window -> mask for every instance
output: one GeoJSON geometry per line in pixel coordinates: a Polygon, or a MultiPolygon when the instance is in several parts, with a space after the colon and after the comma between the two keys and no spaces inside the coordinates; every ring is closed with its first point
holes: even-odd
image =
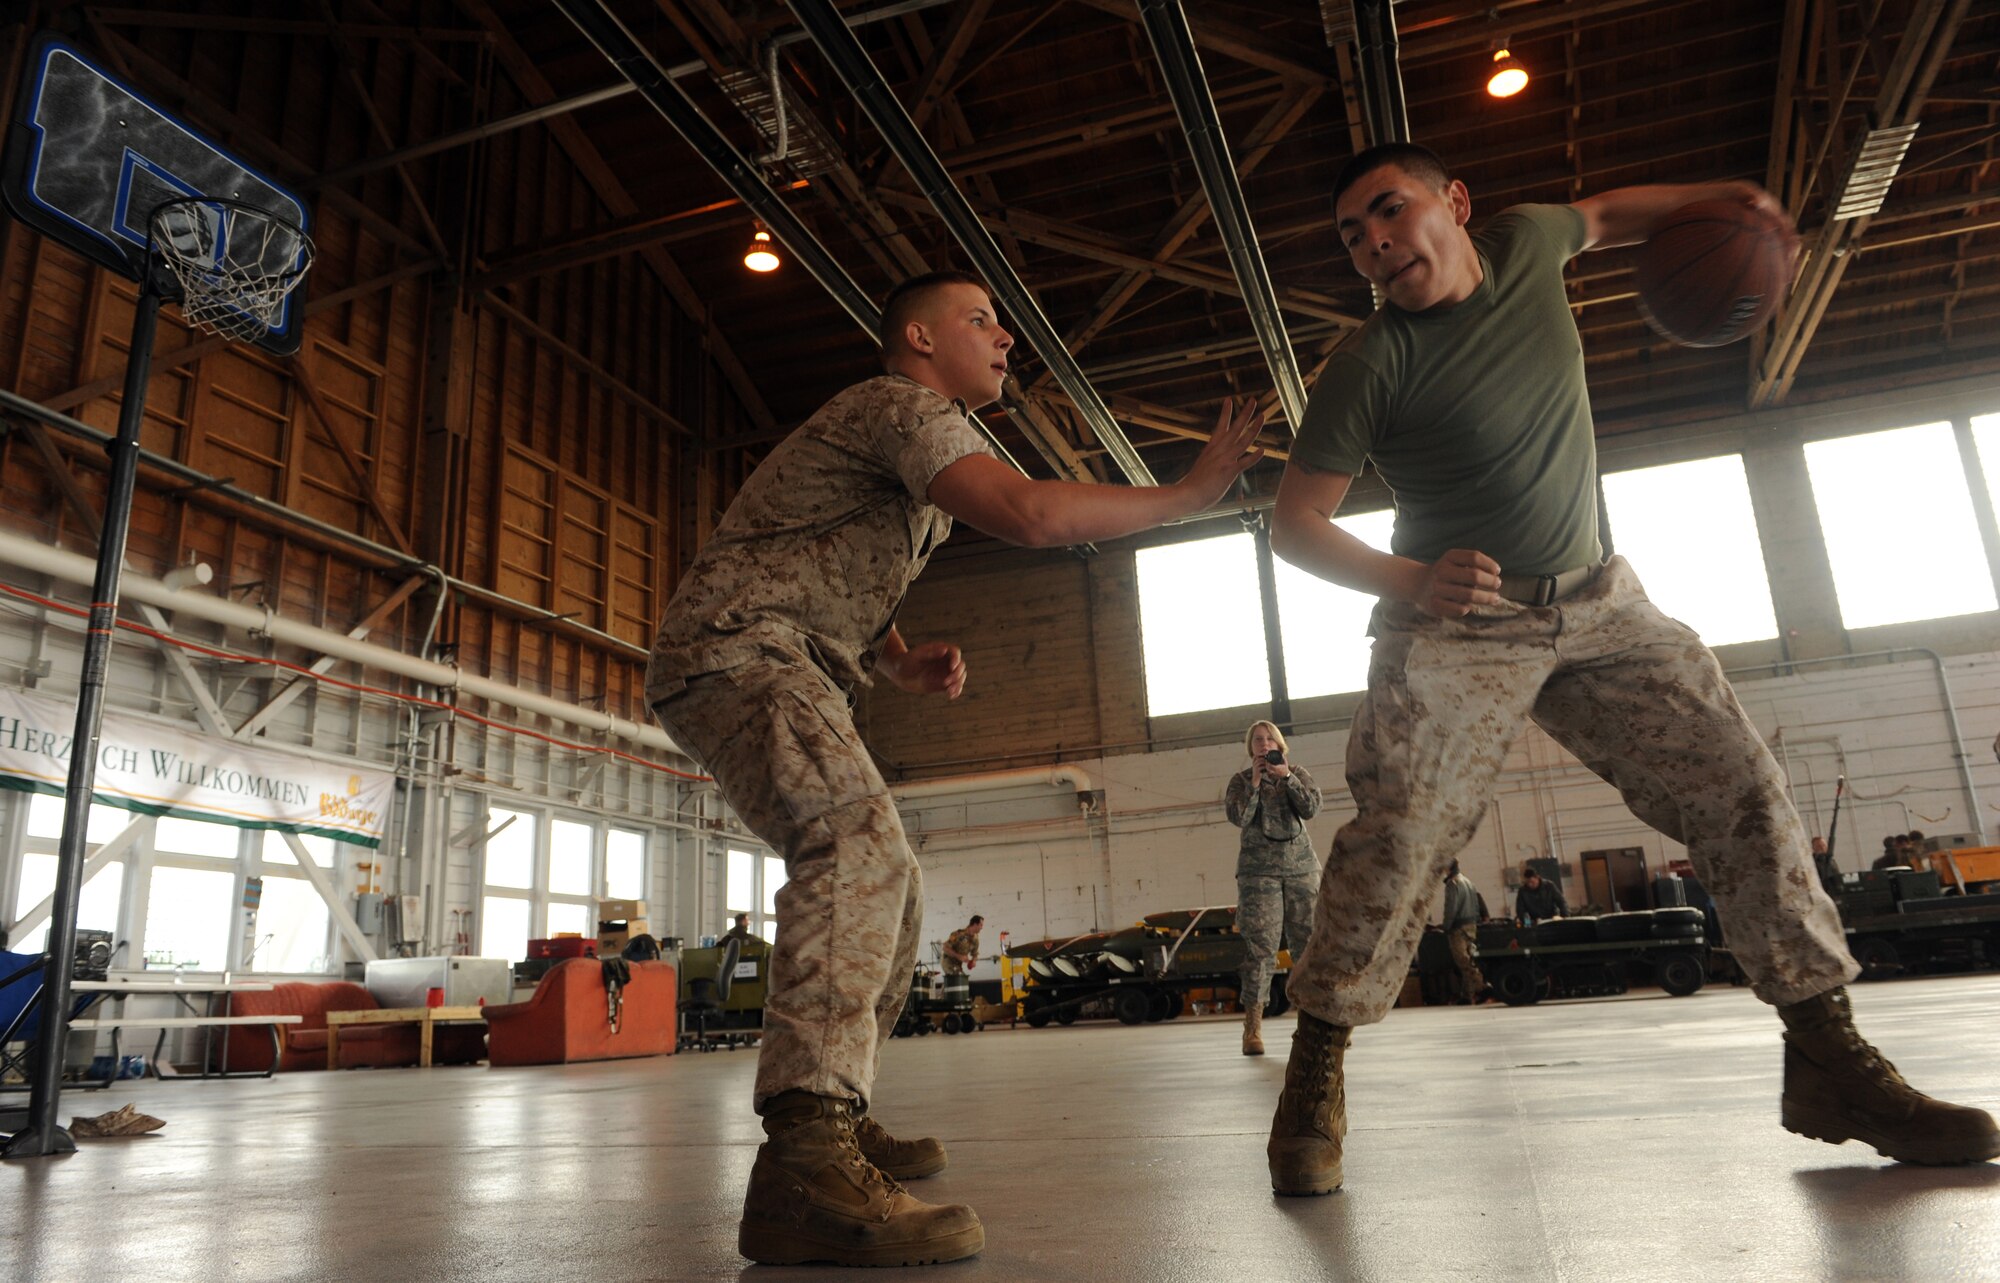
{"type": "Polygon", "coordinates": [[[533,814],[493,807],[488,810],[485,851],[485,881],[488,886],[528,889],[534,885],[534,860],[537,823],[533,814]]]}
{"type": "Polygon", "coordinates": [[[253,939],[255,947],[245,966],[252,971],[290,973],[324,973],[332,971],[334,962],[329,939],[331,919],[326,905],[315,888],[303,878],[291,876],[266,876],[263,880],[253,939]]]}
{"type": "Polygon", "coordinates": [[[595,936],[595,919],[592,906],[580,903],[552,901],[547,907],[547,935],[551,937],[564,933],[595,936]]]}
{"type": "Polygon", "coordinates": [[[1996,510],[2000,510],[2000,413],[1971,418],[1970,427],[1975,447],[1979,457],[1989,499],[1996,510]]]}
{"type": "Polygon", "coordinates": [[[777,913],[776,895],[788,879],[783,859],[774,855],[765,855],[763,859],[763,913],[768,916],[773,916],[777,913]]]}
{"type": "Polygon", "coordinates": [[[554,819],[551,824],[548,891],[556,895],[589,897],[592,893],[592,873],[595,830],[590,825],[564,819],[554,819]]]}
{"type": "MultiPolygon", "coordinates": [[[[1335,585],[1278,558],[1275,577],[1281,640],[1289,695],[1292,699],[1365,690],[1372,642],[1366,632],[1376,597],[1335,585]]],[[[1337,518],[1334,524],[1380,551],[1389,552],[1394,511],[1381,510],[1337,518]]]]}
{"type": "Polygon", "coordinates": [[[1710,647],[1777,637],[1778,629],[1742,456],[1727,456],[1612,473],[1602,478],[1614,548],[1633,564],[1655,605],[1695,630],[1710,647]]]}
{"type": "Polygon", "coordinates": [[[1268,702],[1271,697],[1254,538],[1246,532],[1139,550],[1135,555],[1148,709],[1153,717],[1268,702]]]}
{"type": "Polygon", "coordinates": [[[214,859],[234,860],[239,856],[242,830],[229,825],[171,817],[161,817],[156,820],[154,847],[155,851],[214,859]]]}
{"type": "MultiPolygon", "coordinates": [[[[80,890],[76,922],[80,928],[109,931],[116,940],[121,934],[120,918],[125,868],[122,862],[112,861],[99,870],[80,890]]],[[[16,920],[54,894],[58,856],[52,850],[45,853],[31,851],[24,853],[14,916],[16,920]]],[[[38,953],[45,947],[49,924],[45,920],[42,925],[10,942],[7,949],[21,953],[38,953]]]]}
{"type": "Polygon", "coordinates": [[[480,956],[522,960],[526,957],[532,907],[530,901],[524,898],[488,895],[482,900],[480,934],[480,956]]]}
{"type": "Polygon", "coordinates": [[[232,869],[201,869],[157,864],[151,872],[143,935],[145,958],[149,967],[221,970],[227,967],[230,931],[235,909],[236,872],[232,869]]]}
{"type": "Polygon", "coordinates": [[[614,828],[608,831],[606,840],[605,896],[616,899],[647,899],[645,861],[646,839],[643,833],[614,828]]]}
{"type": "Polygon", "coordinates": [[[1808,443],[1805,456],[1844,625],[1856,628],[1995,610],[1995,594],[1953,429],[1947,422],[1808,443]]]}
{"type": "MultiPolygon", "coordinates": [[[[65,799],[59,796],[38,793],[30,795],[26,836],[57,841],[61,836],[65,810],[65,799]]],[[[141,822],[141,815],[101,804],[92,804],[86,827],[86,845],[99,846],[120,833],[131,824],[141,822]]]]}
{"type": "MultiPolygon", "coordinates": [[[[264,865],[289,865],[297,868],[298,862],[284,834],[267,829],[262,845],[261,858],[264,865]]],[[[311,856],[318,867],[331,870],[336,867],[336,844],[333,839],[315,835],[295,835],[311,856]]]]}
{"type": "Polygon", "coordinates": [[[725,907],[730,913],[753,911],[756,907],[755,879],[755,856],[752,852],[732,849],[727,852],[727,873],[725,907]]]}

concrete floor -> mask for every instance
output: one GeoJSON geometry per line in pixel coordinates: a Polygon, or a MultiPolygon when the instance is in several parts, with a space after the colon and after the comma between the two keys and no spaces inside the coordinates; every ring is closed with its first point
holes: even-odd
{"type": "MultiPolygon", "coordinates": [[[[1269,1195],[1262,1150],[1293,1021],[1274,1022],[1271,1057],[1241,1058],[1235,1023],[1213,1017],[1129,1028],[1107,1023],[896,1041],[887,1051],[877,1114],[893,1131],[942,1135],[953,1166],[914,1191],[973,1204],[988,1229],[982,1257],[895,1276],[955,1283],[1300,1279],[1669,1280],[2000,1279],[2000,1165],[1933,1170],[1890,1164],[1854,1143],[1834,1149],[1780,1129],[1777,1021],[1745,991],[1715,988],[1678,1000],[1651,993],[1525,1008],[1409,1009],[1362,1033],[1350,1058],[1347,1187],[1334,1197],[1280,1201],[1269,1195]]],[[[835,1271],[751,1268],[733,1252],[740,1197],[760,1134],[747,1107],[754,1055],[741,1051],[564,1068],[355,1071],[236,1083],[147,1083],[64,1098],[64,1117],[133,1102],[170,1122],[152,1138],[87,1142],[77,1156],[0,1164],[0,1279],[30,1283],[99,1280],[684,1280],[852,1277],[835,1271]]],[[[1920,1088],[1999,1110],[2000,976],[1973,976],[1857,986],[1862,1027],[1920,1088]]]]}

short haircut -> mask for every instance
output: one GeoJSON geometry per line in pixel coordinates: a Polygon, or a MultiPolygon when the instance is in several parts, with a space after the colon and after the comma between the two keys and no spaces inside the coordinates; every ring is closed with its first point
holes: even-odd
{"type": "Polygon", "coordinates": [[[1451,862],[1449,867],[1447,876],[1454,877],[1458,876],[1460,872],[1460,863],[1458,859],[1454,858],[1451,862]]]}
{"type": "Polygon", "coordinates": [[[1429,149],[1413,143],[1391,142],[1368,148],[1353,157],[1340,171],[1335,180],[1332,199],[1336,205],[1345,191],[1368,174],[1385,167],[1393,165],[1440,192],[1451,182],[1451,174],[1441,159],[1429,149]]]}
{"type": "Polygon", "coordinates": [[[1247,754],[1254,756],[1254,750],[1252,746],[1256,732],[1260,727],[1269,730],[1281,752],[1288,752],[1288,746],[1283,734],[1275,724],[1267,720],[1260,720],[1252,723],[1246,731],[1244,743],[1247,754]]]}
{"type": "Polygon", "coordinates": [[[908,324],[937,290],[952,284],[972,285],[990,293],[984,281],[969,273],[956,270],[941,270],[906,279],[892,289],[883,303],[878,338],[885,358],[895,353],[900,336],[908,324]]]}
{"type": "Polygon", "coordinates": [[[977,926],[982,925],[984,920],[982,915],[973,915],[968,922],[968,926],[977,926]]]}

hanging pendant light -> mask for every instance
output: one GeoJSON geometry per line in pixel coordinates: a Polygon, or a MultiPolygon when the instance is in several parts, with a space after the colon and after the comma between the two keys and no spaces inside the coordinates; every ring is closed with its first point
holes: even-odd
{"type": "Polygon", "coordinates": [[[743,265],[753,272],[768,273],[777,270],[782,261],[776,251],[771,234],[760,225],[754,231],[753,240],[743,258],[743,265]]]}
{"type": "Polygon", "coordinates": [[[1492,59],[1493,63],[1486,86],[1488,94],[1496,98],[1507,98],[1519,93],[1527,85],[1529,78],[1528,72],[1512,55],[1510,51],[1503,46],[1494,53],[1492,59]]]}

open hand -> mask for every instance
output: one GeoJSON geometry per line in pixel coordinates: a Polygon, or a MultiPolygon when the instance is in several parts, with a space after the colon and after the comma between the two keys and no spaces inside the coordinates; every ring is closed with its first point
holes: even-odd
{"type": "Polygon", "coordinates": [[[1263,450],[1254,444],[1264,422],[1264,415],[1254,398],[1226,398],[1221,408],[1212,435],[1192,467],[1179,485],[1195,493],[1199,498],[1198,509],[1207,507],[1220,500],[1239,476],[1263,457],[1263,450]]]}
{"type": "Polygon", "coordinates": [[[1424,612],[1440,618],[1452,619],[1466,616],[1477,605],[1495,604],[1500,600],[1499,591],[1501,566],[1490,557],[1473,549],[1453,549],[1426,568],[1409,600],[1424,612]]]}
{"type": "Polygon", "coordinates": [[[900,689],[913,693],[944,693],[953,700],[962,693],[967,673],[960,648],[950,643],[932,642],[909,648],[893,658],[885,653],[880,665],[886,676],[900,689]]]}

